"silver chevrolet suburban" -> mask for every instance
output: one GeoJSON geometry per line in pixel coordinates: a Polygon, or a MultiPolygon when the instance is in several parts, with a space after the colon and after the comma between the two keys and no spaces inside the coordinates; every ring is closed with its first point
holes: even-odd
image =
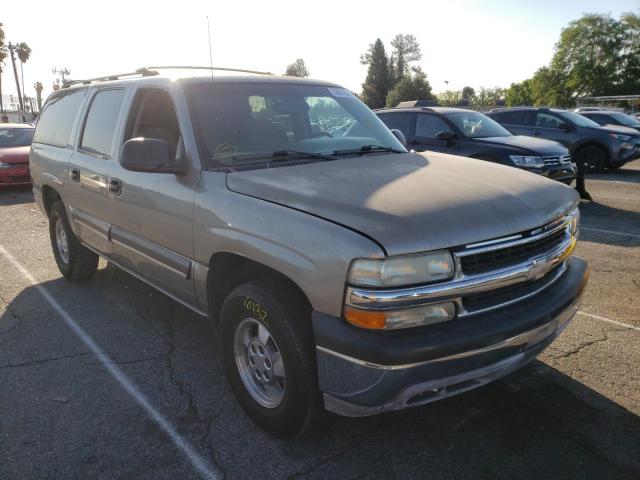
{"type": "Polygon", "coordinates": [[[578,197],[572,188],[530,173],[495,164],[441,154],[408,152],[399,139],[352,92],[331,83],[248,72],[199,75],[190,70],[172,71],[154,67],[127,74],[75,82],[50,95],[36,128],[30,159],[35,199],[50,221],[50,236],[55,259],[62,274],[71,281],[87,280],[96,272],[99,255],[213,322],[219,332],[221,356],[231,388],[247,414],[267,432],[285,438],[302,433],[324,409],[346,416],[364,416],[421,405],[478,387],[527,364],[555,339],[575,314],[589,274],[585,261],[572,255],[578,233],[578,197]]]}

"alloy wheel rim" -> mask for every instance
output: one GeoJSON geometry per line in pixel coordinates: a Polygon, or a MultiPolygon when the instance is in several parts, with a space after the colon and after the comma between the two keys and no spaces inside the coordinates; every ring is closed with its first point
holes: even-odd
{"type": "Polygon", "coordinates": [[[58,219],[56,223],[55,232],[56,242],[56,246],[60,257],[65,264],[69,264],[69,252],[68,239],[67,235],[66,230],[61,219],[58,219]]]}
{"type": "Polygon", "coordinates": [[[246,389],[254,400],[265,408],[276,408],[282,402],[286,386],[284,365],[280,351],[271,333],[265,325],[253,318],[244,318],[236,329],[234,337],[234,352],[236,364],[242,381],[246,389]]]}

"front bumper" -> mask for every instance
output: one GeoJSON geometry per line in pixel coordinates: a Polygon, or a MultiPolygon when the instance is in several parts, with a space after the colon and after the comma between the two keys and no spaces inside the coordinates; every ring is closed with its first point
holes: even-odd
{"type": "Polygon", "coordinates": [[[316,342],[319,384],[324,396],[325,407],[332,412],[348,416],[365,416],[425,404],[478,387],[518,369],[533,359],[552,342],[568,324],[577,311],[581,296],[588,279],[588,268],[584,260],[574,257],[567,261],[567,271],[549,288],[536,296],[501,309],[467,318],[461,318],[440,324],[405,330],[382,332],[365,330],[355,327],[340,319],[313,312],[313,325],[316,342]]]}
{"type": "Polygon", "coordinates": [[[571,162],[572,163],[566,163],[554,166],[546,166],[540,169],[523,169],[525,170],[534,172],[551,179],[559,181],[566,184],[570,184],[576,177],[577,168],[575,163],[571,162]]]}

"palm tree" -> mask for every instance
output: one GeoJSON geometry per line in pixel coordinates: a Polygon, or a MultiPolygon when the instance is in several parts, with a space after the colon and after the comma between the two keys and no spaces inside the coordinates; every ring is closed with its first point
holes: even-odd
{"type": "Polygon", "coordinates": [[[5,34],[3,29],[3,25],[4,24],[0,23],[0,113],[4,113],[3,103],[2,98],[2,82],[1,84],[3,67],[7,54],[7,51],[4,45],[5,34]]]}
{"type": "Polygon", "coordinates": [[[15,51],[21,63],[21,77],[22,91],[23,95],[25,94],[24,83],[23,65],[27,62],[30,57],[31,49],[25,42],[21,42],[16,45],[15,51]]]}
{"type": "Polygon", "coordinates": [[[34,83],[34,88],[36,91],[36,95],[38,111],[39,113],[42,109],[42,96],[43,84],[38,81],[34,83]]]}

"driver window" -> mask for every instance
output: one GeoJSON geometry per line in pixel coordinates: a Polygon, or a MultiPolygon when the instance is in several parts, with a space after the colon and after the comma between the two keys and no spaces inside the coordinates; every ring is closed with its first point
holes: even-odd
{"type": "Polygon", "coordinates": [[[134,100],[127,124],[127,128],[124,140],[139,137],[159,139],[167,141],[169,150],[169,158],[176,158],[180,141],[180,133],[174,105],[170,94],[165,90],[154,88],[145,88],[138,91],[134,100]]]}
{"type": "Polygon", "coordinates": [[[437,134],[443,132],[451,132],[451,129],[447,123],[441,119],[433,115],[427,114],[418,114],[416,121],[416,136],[435,139],[437,134]]]}
{"type": "Polygon", "coordinates": [[[553,115],[547,113],[541,112],[536,113],[536,126],[543,128],[553,128],[557,129],[566,124],[558,118],[553,115]]]}

